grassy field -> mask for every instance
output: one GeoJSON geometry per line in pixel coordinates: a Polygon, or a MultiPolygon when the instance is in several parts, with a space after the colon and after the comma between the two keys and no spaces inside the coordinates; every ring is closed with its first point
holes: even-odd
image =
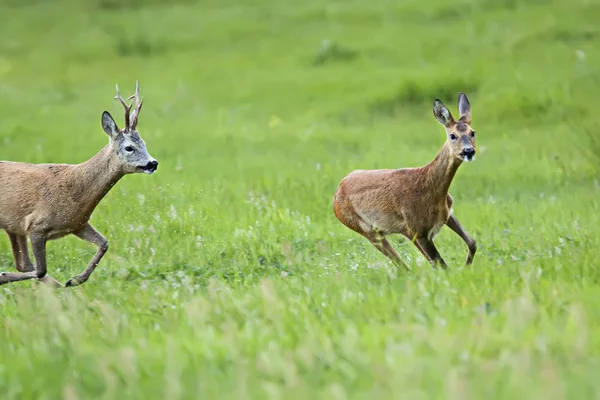
{"type": "MultiPolygon", "coordinates": [[[[79,163],[91,157],[108,141],[99,124],[104,109],[123,121],[122,107],[113,99],[115,82],[128,95],[139,78],[144,102],[139,128],[151,154],[161,163],[156,175],[125,176],[96,209],[91,222],[108,238],[111,248],[87,284],[70,290],[54,291],[33,281],[0,286],[0,391],[2,399],[303,399],[307,398],[358,399],[600,398],[600,264],[599,170],[600,4],[591,0],[423,0],[393,1],[173,0],[115,0],[61,1],[3,0],[0,5],[0,160],[79,163]],[[365,240],[336,221],[330,203],[340,179],[354,169],[417,167],[433,159],[446,137],[430,111],[433,98],[440,97],[454,112],[459,91],[468,94],[478,135],[478,160],[460,168],[451,187],[455,213],[480,246],[472,267],[462,268],[467,246],[446,227],[435,241],[451,270],[433,270],[412,245],[394,237],[393,244],[414,269],[410,274],[400,273],[365,240]]],[[[63,282],[85,268],[96,248],[72,236],[48,245],[49,274],[63,282]]],[[[0,235],[0,268],[14,271],[8,238],[0,235]]]]}

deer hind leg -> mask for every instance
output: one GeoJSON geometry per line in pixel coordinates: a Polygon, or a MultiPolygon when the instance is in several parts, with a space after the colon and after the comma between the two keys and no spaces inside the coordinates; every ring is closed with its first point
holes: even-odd
{"type": "Polygon", "coordinates": [[[37,277],[35,270],[30,272],[19,272],[15,273],[7,272],[0,272],[0,285],[8,283],[16,282],[26,280],[36,279],[37,277]]]}
{"type": "Polygon", "coordinates": [[[367,238],[375,248],[387,257],[398,267],[403,267],[409,271],[410,269],[393,248],[382,233],[378,231],[370,224],[364,221],[360,215],[355,211],[349,202],[341,203],[336,202],[334,205],[334,212],[339,221],[348,228],[367,238]]]}
{"type": "Polygon", "coordinates": [[[29,257],[28,250],[27,241],[27,237],[23,235],[15,235],[17,234],[6,232],[9,237],[12,249],[15,262],[16,269],[20,272],[30,272],[34,271],[34,267],[29,257]]]}
{"type": "MultiPolygon", "coordinates": [[[[19,272],[34,272],[35,270],[34,266],[29,256],[27,237],[24,235],[17,235],[12,233],[8,233],[10,240],[15,260],[16,268],[19,272]]],[[[55,288],[63,286],[58,281],[48,275],[46,275],[38,280],[41,282],[55,288]]]]}
{"type": "Polygon", "coordinates": [[[417,238],[415,243],[417,247],[425,256],[432,265],[433,267],[437,267],[437,264],[440,264],[445,270],[448,266],[439,253],[432,240],[425,238],[417,238]]]}
{"type": "Polygon", "coordinates": [[[66,283],[67,287],[80,285],[87,281],[108,249],[108,240],[88,223],[87,223],[78,231],[74,234],[81,239],[96,245],[98,248],[95,255],[87,267],[80,274],[73,277],[66,283]]]}
{"type": "MultiPolygon", "coordinates": [[[[41,235],[35,234],[31,236],[33,251],[36,262],[34,271],[32,271],[13,273],[0,273],[0,285],[7,283],[33,279],[37,279],[45,283],[52,284],[53,279],[46,276],[46,238],[41,235]]],[[[18,238],[15,242],[19,243],[18,238]]],[[[20,252],[18,256],[22,256],[20,252]]]]}
{"type": "Polygon", "coordinates": [[[373,245],[377,249],[383,254],[389,258],[397,267],[402,267],[409,271],[411,271],[407,264],[403,261],[395,250],[382,233],[378,232],[373,233],[368,235],[365,235],[373,245]]]}

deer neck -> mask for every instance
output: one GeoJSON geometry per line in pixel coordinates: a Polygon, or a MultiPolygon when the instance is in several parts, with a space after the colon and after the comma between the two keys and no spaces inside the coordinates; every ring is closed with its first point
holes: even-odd
{"type": "Polygon", "coordinates": [[[453,155],[449,147],[446,143],[435,158],[430,163],[423,167],[426,173],[426,185],[428,185],[429,189],[444,200],[448,194],[449,188],[458,168],[462,163],[462,161],[453,155]]]}
{"type": "Polygon", "coordinates": [[[87,211],[91,212],[112,188],[124,175],[118,159],[112,153],[110,145],[107,145],[93,157],[87,161],[73,167],[72,174],[73,181],[72,184],[74,189],[72,194],[87,211]]]}

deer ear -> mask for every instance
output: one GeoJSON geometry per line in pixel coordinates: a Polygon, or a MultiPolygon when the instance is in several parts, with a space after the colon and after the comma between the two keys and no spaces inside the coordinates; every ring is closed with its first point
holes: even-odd
{"type": "Polygon", "coordinates": [[[458,108],[460,116],[460,120],[464,122],[469,125],[471,124],[471,109],[470,104],[467,97],[462,91],[459,95],[458,102],[458,108]]]}
{"type": "Polygon", "coordinates": [[[108,111],[104,111],[102,115],[102,126],[104,131],[113,139],[120,133],[120,131],[116,123],[108,111]]]}
{"type": "Polygon", "coordinates": [[[449,110],[439,99],[435,99],[433,106],[433,112],[434,116],[439,123],[444,126],[447,127],[455,122],[449,110]]]}

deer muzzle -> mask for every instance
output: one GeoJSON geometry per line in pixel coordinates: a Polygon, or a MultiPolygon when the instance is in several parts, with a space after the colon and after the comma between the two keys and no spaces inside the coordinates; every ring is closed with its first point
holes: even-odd
{"type": "Polygon", "coordinates": [[[140,168],[146,173],[150,174],[154,173],[157,170],[158,166],[158,162],[155,160],[151,160],[153,161],[150,161],[144,166],[140,168]]]}
{"type": "Polygon", "coordinates": [[[463,149],[461,153],[462,158],[467,161],[472,161],[475,155],[475,151],[476,152],[474,148],[469,146],[464,148],[463,149]]]}

